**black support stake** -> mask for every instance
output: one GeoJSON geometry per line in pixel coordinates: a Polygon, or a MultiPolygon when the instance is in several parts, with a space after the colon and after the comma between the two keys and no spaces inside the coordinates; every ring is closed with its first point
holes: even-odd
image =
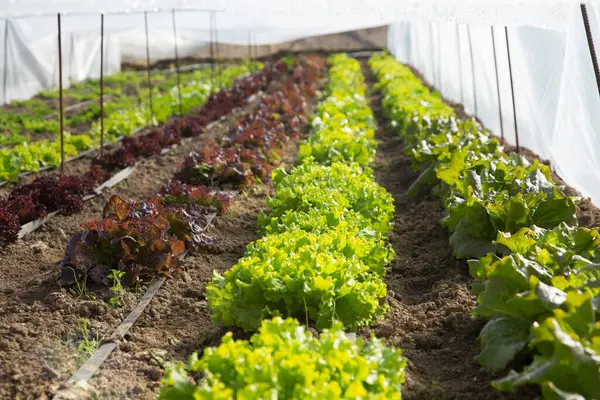
{"type": "Polygon", "coordinates": [[[214,48],[214,44],[213,23],[212,12],[209,12],[209,45],[211,69],[211,94],[214,93],[215,81],[215,67],[214,48]]]}
{"type": "Polygon", "coordinates": [[[583,2],[580,6],[585,30],[590,54],[597,84],[598,90],[600,95],[600,70],[594,44],[593,37],[590,26],[589,19],[586,6],[583,2]]]}
{"type": "Polygon", "coordinates": [[[467,29],[469,46],[471,62],[472,82],[474,102],[474,113],[476,117],[478,113],[477,104],[476,79],[474,63],[474,57],[472,43],[471,33],[470,29],[470,25],[467,25],[467,29]]]}
{"type": "Polygon", "coordinates": [[[58,32],[58,55],[59,77],[59,114],[60,122],[61,156],[61,162],[60,169],[61,173],[64,173],[64,123],[63,112],[64,114],[63,105],[63,91],[62,68],[62,43],[61,20],[61,13],[57,14],[58,32]]]}
{"type": "MultiPolygon", "coordinates": [[[[215,50],[217,62],[217,70],[219,75],[220,75],[222,71],[221,67],[220,50],[218,38],[218,30],[217,19],[217,15],[215,11],[214,12],[213,10],[212,15],[214,22],[214,32],[215,46],[215,50]]],[[[219,80],[219,89],[221,89],[221,80],[219,80]]]]}
{"type": "Polygon", "coordinates": [[[503,119],[502,112],[501,98],[500,89],[499,77],[497,60],[495,40],[495,35],[493,26],[491,26],[492,46],[494,57],[495,72],[497,88],[497,95],[498,101],[499,115],[501,134],[501,138],[504,139],[503,119]]]}
{"type": "Polygon", "coordinates": [[[148,90],[149,104],[149,120],[148,125],[153,125],[153,112],[152,89],[151,75],[150,68],[151,70],[150,60],[149,41],[148,20],[147,13],[145,10],[144,15],[145,25],[146,47],[147,71],[148,90]]]}
{"type": "Polygon", "coordinates": [[[430,22],[429,26],[430,36],[430,45],[429,45],[431,53],[432,77],[431,75],[431,77],[433,86],[435,87],[436,85],[436,68],[434,60],[435,60],[434,45],[434,37],[433,22],[430,22]]]}
{"type": "Polygon", "coordinates": [[[182,101],[181,86],[180,79],[179,64],[178,47],[178,43],[176,26],[176,22],[175,9],[172,9],[172,17],[173,29],[174,43],[175,65],[178,93],[179,111],[179,115],[182,116],[183,114],[182,101]]]}
{"type": "Polygon", "coordinates": [[[458,48],[458,52],[459,74],[460,96],[460,101],[463,106],[464,106],[464,91],[463,87],[462,60],[461,45],[459,29],[460,25],[456,23],[456,37],[458,48]]]}
{"type": "Polygon", "coordinates": [[[439,72],[438,79],[439,81],[438,88],[440,92],[442,91],[443,81],[443,69],[442,56],[441,35],[441,30],[439,24],[437,28],[438,49],[438,68],[439,72]]]}
{"type": "Polygon", "coordinates": [[[103,153],[104,141],[104,78],[103,80],[104,74],[104,14],[101,14],[101,30],[100,63],[100,117],[101,131],[100,152],[101,157],[103,153]]]}
{"type": "Polygon", "coordinates": [[[252,69],[252,65],[253,61],[252,50],[251,31],[250,29],[248,32],[248,59],[249,65],[248,65],[250,72],[252,69]]]}
{"type": "Polygon", "coordinates": [[[509,40],[507,27],[505,25],[505,31],[506,41],[508,60],[509,72],[511,88],[512,99],[513,109],[514,123],[515,133],[516,147],[517,153],[520,153],[519,137],[518,132],[518,127],[516,110],[515,99],[513,79],[511,59],[510,52],[509,40]]]}
{"type": "Polygon", "coordinates": [[[5,22],[5,26],[4,49],[4,61],[3,66],[4,64],[3,75],[3,99],[4,103],[8,103],[7,96],[7,89],[8,67],[8,42],[9,22],[8,18],[5,22]]]}

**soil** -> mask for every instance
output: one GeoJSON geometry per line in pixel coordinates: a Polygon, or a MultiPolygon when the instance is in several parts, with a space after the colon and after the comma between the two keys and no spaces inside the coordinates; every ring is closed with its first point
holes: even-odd
{"type": "MultiPolygon", "coordinates": [[[[144,290],[126,294],[124,307],[111,308],[105,300],[111,296],[106,290],[89,294],[68,292],[57,285],[59,267],[55,264],[64,256],[66,241],[76,233],[83,222],[99,218],[102,208],[113,193],[130,199],[147,200],[170,178],[177,166],[191,150],[199,150],[210,140],[223,136],[241,114],[252,108],[253,104],[232,113],[199,137],[189,140],[166,155],[142,161],[128,179],[86,203],[82,212],[69,216],[58,216],[25,238],[0,250],[0,274],[5,277],[0,283],[0,399],[32,399],[43,398],[71,375],[86,358],[78,348],[83,339],[81,328],[82,318],[88,318],[91,339],[98,333],[99,339],[113,331],[138,301],[144,290]]],[[[216,222],[215,232],[221,241],[216,254],[198,255],[196,261],[186,261],[190,272],[183,274],[184,282],[197,275],[195,266],[205,259],[206,265],[218,264],[219,257],[234,260],[239,256],[233,250],[251,237],[244,234],[246,225],[253,232],[249,221],[256,221],[255,209],[258,195],[249,195],[234,204],[231,223],[216,222]],[[234,243],[228,241],[228,236],[235,236],[234,243]]],[[[167,296],[170,286],[179,287],[181,280],[166,283],[167,290],[160,293],[158,299],[167,296]]],[[[175,314],[175,308],[168,310],[153,306],[165,315],[175,314]]],[[[179,296],[173,300],[182,304],[191,297],[179,296]]]]}
{"type": "MultiPolygon", "coordinates": [[[[372,330],[375,335],[386,339],[389,344],[400,347],[408,361],[403,398],[410,400],[415,399],[531,399],[540,396],[536,391],[525,391],[512,395],[498,392],[489,385],[494,378],[473,359],[480,351],[477,337],[486,322],[472,315],[477,300],[470,291],[473,280],[469,277],[467,262],[455,259],[448,241],[450,236],[441,223],[444,210],[440,200],[432,196],[408,196],[408,189],[418,175],[411,167],[411,160],[405,153],[401,141],[388,132],[380,111],[380,94],[372,93],[370,98],[371,106],[379,120],[379,128],[376,134],[379,145],[373,169],[377,180],[395,199],[395,226],[389,237],[396,254],[386,278],[388,289],[387,300],[391,310],[383,322],[372,330]]],[[[375,79],[366,66],[363,71],[371,87],[375,79]]]]}

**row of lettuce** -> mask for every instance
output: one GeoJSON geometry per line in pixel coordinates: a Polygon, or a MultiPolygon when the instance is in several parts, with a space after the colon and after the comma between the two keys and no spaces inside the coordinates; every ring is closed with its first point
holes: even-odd
{"type": "Polygon", "coordinates": [[[538,384],[546,399],[600,399],[600,234],[597,229],[577,228],[576,209],[577,199],[567,196],[551,178],[549,167],[536,161],[531,163],[517,154],[505,154],[498,141],[474,121],[457,119],[453,109],[444,103],[438,93],[431,93],[410,70],[390,56],[374,54],[369,63],[378,79],[385,115],[394,131],[401,137],[415,169],[422,172],[410,190],[415,193],[424,190],[434,191],[443,201],[445,210],[444,224],[451,233],[450,242],[457,258],[469,258],[470,274],[479,281],[473,288],[479,302],[475,312],[489,320],[480,334],[482,349],[476,360],[493,372],[510,371],[507,376],[492,383],[498,390],[513,391],[526,384],[538,384]]]}
{"type": "Polygon", "coordinates": [[[214,320],[226,326],[236,326],[247,332],[257,331],[249,341],[237,340],[228,332],[219,347],[206,349],[202,358],[193,353],[187,365],[180,363],[168,370],[160,395],[161,399],[236,398],[274,398],[289,399],[328,398],[400,399],[405,363],[399,349],[388,348],[374,337],[367,344],[360,339],[352,341],[343,330],[367,326],[383,315],[388,307],[383,300],[387,291],[382,277],[395,254],[385,239],[392,226],[394,211],[393,198],[374,182],[372,171],[366,166],[375,155],[374,120],[364,96],[365,87],[359,63],[343,55],[334,55],[329,60],[328,84],[325,98],[319,103],[310,136],[301,146],[300,157],[303,162],[288,173],[281,168],[272,172],[276,195],[266,201],[270,212],[259,215],[259,229],[264,236],[247,246],[244,256],[229,270],[222,275],[216,272],[207,287],[207,298],[214,320]],[[322,333],[316,337],[306,328],[315,325],[322,333]],[[369,143],[368,147],[359,150],[353,143],[369,143]],[[196,384],[190,378],[202,376],[196,384]]]}
{"type": "MultiPolygon", "coordinates": [[[[152,99],[153,119],[150,120],[149,100],[145,98],[139,102],[137,97],[124,97],[116,103],[118,109],[108,106],[107,115],[104,121],[105,143],[113,143],[119,138],[132,136],[138,130],[148,125],[153,125],[166,122],[170,117],[180,112],[178,88],[175,86],[166,92],[156,94],[152,99]]],[[[22,141],[14,147],[0,149],[0,181],[17,181],[21,172],[36,172],[45,167],[55,167],[61,164],[61,138],[57,134],[54,139],[46,139],[30,142],[22,141]]],[[[230,87],[235,79],[258,67],[262,68],[262,64],[250,65],[243,64],[229,67],[220,72],[213,80],[209,69],[204,69],[197,72],[196,79],[186,82],[181,89],[181,109],[184,114],[189,113],[192,109],[203,105],[211,93],[218,87],[230,87]]],[[[75,135],[66,132],[64,136],[64,150],[65,158],[72,158],[83,152],[99,146],[101,138],[101,126],[100,121],[95,121],[87,133],[75,135]]]]}
{"type": "Polygon", "coordinates": [[[165,124],[147,133],[125,138],[117,148],[93,159],[88,170],[82,175],[68,175],[58,174],[38,177],[30,183],[17,185],[5,198],[0,197],[0,243],[4,244],[16,241],[22,225],[57,211],[64,215],[72,214],[81,210],[85,196],[93,194],[96,187],[111,178],[115,173],[134,164],[140,159],[157,155],[170,146],[180,144],[182,139],[201,135],[208,124],[230,113],[234,108],[243,106],[252,95],[267,89],[272,82],[280,79],[286,74],[288,67],[284,62],[267,64],[258,72],[235,79],[231,88],[219,91],[209,96],[203,106],[184,117],[171,119],[165,124]]]}
{"type": "MultiPolygon", "coordinates": [[[[59,92],[55,88],[40,91],[36,97],[25,100],[16,100],[0,108],[0,146],[11,146],[40,139],[39,134],[55,134],[59,133],[58,104],[59,92]]],[[[99,102],[101,88],[98,79],[90,79],[75,83],[63,91],[65,111],[65,130],[79,132],[100,117],[101,110],[99,102]]],[[[145,73],[133,72],[121,72],[104,78],[104,113],[107,117],[116,112],[138,106],[142,102],[148,106],[148,98],[147,77],[145,73]]],[[[153,99],[157,99],[152,108],[154,113],[164,118],[164,113],[172,114],[178,111],[178,100],[176,94],[177,77],[175,73],[153,72],[151,75],[153,99]]],[[[206,66],[194,71],[180,73],[179,79],[184,88],[182,95],[185,95],[193,81],[205,82],[211,78],[211,70],[206,66]]],[[[149,106],[146,118],[149,122],[149,106]]]]}

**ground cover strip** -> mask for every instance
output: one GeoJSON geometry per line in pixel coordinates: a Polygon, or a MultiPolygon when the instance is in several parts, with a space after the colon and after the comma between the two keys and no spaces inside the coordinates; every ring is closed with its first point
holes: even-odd
{"type": "MultiPolygon", "coordinates": [[[[109,274],[118,275],[123,285],[129,287],[158,275],[172,276],[182,269],[179,257],[185,250],[193,251],[214,244],[214,239],[205,234],[212,212],[225,213],[231,198],[231,192],[224,192],[216,187],[194,186],[176,179],[181,171],[177,171],[173,179],[166,184],[162,191],[146,202],[132,203],[114,195],[104,208],[101,220],[87,222],[82,226],[82,230],[71,239],[61,263],[61,282],[64,286],[91,283],[110,285],[109,274]]],[[[317,72],[313,66],[300,58],[296,67],[290,72],[291,76],[281,90],[260,99],[265,108],[259,107],[251,119],[263,124],[260,129],[246,123],[246,118],[239,119],[233,129],[216,145],[207,145],[212,149],[218,148],[229,149],[246,148],[260,154],[270,154],[289,138],[293,138],[298,127],[298,118],[306,112],[306,95],[314,95],[317,72]],[[270,119],[279,121],[276,126],[269,125],[270,119]],[[236,143],[236,147],[231,147],[230,143],[236,143]]],[[[250,166],[246,172],[254,170],[250,164],[253,160],[259,168],[265,168],[267,162],[277,163],[276,158],[265,162],[258,159],[243,161],[250,166]]],[[[223,175],[224,168],[219,168],[214,171],[204,171],[218,181],[223,175]]],[[[236,181],[238,190],[252,182],[236,181]]],[[[220,159],[213,162],[228,165],[229,161],[220,159]]]]}
{"type": "Polygon", "coordinates": [[[374,182],[371,170],[353,161],[356,157],[364,165],[373,157],[375,146],[370,147],[365,157],[349,150],[342,157],[328,158],[322,154],[337,154],[335,141],[330,141],[322,131],[341,131],[338,151],[351,148],[351,140],[373,136],[374,119],[363,96],[365,87],[359,63],[342,54],[329,58],[330,67],[326,98],[320,103],[310,138],[304,144],[303,163],[288,174],[280,168],[272,173],[277,195],[267,202],[271,212],[259,216],[259,225],[264,237],[248,245],[245,254],[234,267],[223,275],[216,272],[207,287],[207,299],[214,320],[226,326],[236,325],[246,331],[260,330],[249,340],[234,341],[231,333],[226,334],[219,347],[206,349],[202,358],[193,353],[187,366],[180,362],[167,372],[160,398],[207,398],[222,393],[225,398],[249,396],[257,398],[277,397],[282,398],[399,398],[405,364],[399,349],[388,348],[373,337],[367,345],[360,339],[353,341],[343,331],[372,323],[384,314],[386,307],[381,301],[385,295],[385,286],[382,279],[386,266],[393,257],[393,249],[384,241],[390,228],[394,210],[392,197],[374,182]],[[300,325],[300,320],[323,331],[317,338],[300,325]],[[196,386],[189,378],[203,374],[196,386]],[[321,156],[322,165],[311,155],[313,151],[321,156]]]}
{"type": "Polygon", "coordinates": [[[443,222],[451,233],[450,243],[458,258],[476,258],[469,261],[471,275],[481,282],[473,287],[479,304],[474,312],[490,320],[480,334],[482,350],[476,360],[493,372],[510,371],[507,376],[491,384],[502,391],[513,391],[525,384],[539,384],[545,398],[598,398],[600,394],[600,324],[598,314],[600,300],[598,257],[599,234],[597,229],[576,228],[576,199],[565,195],[551,179],[549,168],[536,162],[531,163],[515,154],[505,155],[498,141],[474,121],[458,121],[451,107],[444,104],[438,93],[432,93],[403,65],[391,57],[375,55],[370,59],[370,66],[378,77],[384,111],[392,129],[400,136],[413,160],[413,168],[423,172],[411,188],[413,193],[428,189],[442,198],[446,212],[443,222]]]}
{"type": "Polygon", "coordinates": [[[181,138],[199,136],[208,123],[217,120],[245,102],[248,97],[266,88],[272,81],[280,78],[285,69],[284,64],[279,63],[266,66],[259,72],[234,81],[232,88],[210,95],[202,108],[191,115],[173,120],[163,126],[143,135],[125,139],[119,148],[94,159],[88,171],[83,176],[57,175],[39,177],[29,184],[19,185],[4,199],[0,200],[0,219],[3,223],[0,227],[0,238],[4,244],[15,241],[21,225],[45,216],[55,211],[59,211],[65,216],[81,210],[84,196],[91,194],[95,186],[106,181],[117,171],[132,165],[141,158],[160,154],[163,149],[171,145],[181,144],[181,138]]]}
{"type": "MultiPolygon", "coordinates": [[[[0,108],[0,146],[10,146],[45,138],[50,134],[58,132],[59,128],[58,113],[58,89],[43,90],[31,99],[14,101],[0,108]]],[[[63,100],[65,115],[64,123],[67,131],[74,131],[81,134],[80,125],[87,126],[99,118],[101,110],[98,100],[100,95],[100,87],[98,79],[89,79],[82,82],[78,82],[63,91],[63,100]]],[[[146,73],[122,72],[104,78],[104,113],[106,117],[115,112],[137,106],[141,103],[148,105],[148,91],[146,73]]],[[[177,84],[177,77],[175,73],[166,74],[153,72],[152,76],[153,110],[158,116],[165,114],[164,108],[179,108],[178,99],[172,98],[178,94],[172,90],[177,84]]],[[[180,73],[180,81],[183,86],[182,97],[193,95],[190,84],[195,81],[207,81],[211,77],[212,69],[204,67],[196,71],[180,73]]],[[[182,108],[188,104],[190,100],[182,101],[182,108]]]]}
{"type": "MultiPolygon", "coordinates": [[[[121,104],[118,109],[108,115],[104,122],[106,143],[114,143],[118,138],[132,136],[139,129],[147,125],[152,125],[165,122],[171,116],[179,113],[179,97],[177,93],[177,87],[173,87],[169,92],[153,99],[154,120],[149,120],[149,107],[148,100],[144,100],[139,104],[121,104]]],[[[20,173],[24,172],[37,171],[47,166],[55,167],[60,164],[61,144],[59,136],[53,139],[45,139],[29,143],[26,142],[13,147],[0,150],[0,180],[17,181],[20,173]]],[[[213,91],[209,73],[205,72],[198,80],[191,81],[182,87],[182,112],[187,112],[193,108],[202,105],[213,91]]],[[[95,121],[87,133],[77,135],[65,134],[64,143],[65,158],[73,157],[84,151],[97,147],[100,143],[100,121],[95,121]]],[[[246,64],[227,68],[215,78],[215,87],[230,87],[234,79],[249,72],[249,68],[246,64]]]]}

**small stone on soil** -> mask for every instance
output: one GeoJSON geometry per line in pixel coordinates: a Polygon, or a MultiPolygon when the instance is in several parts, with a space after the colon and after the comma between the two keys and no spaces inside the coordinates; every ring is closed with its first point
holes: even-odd
{"type": "Polygon", "coordinates": [[[30,246],[34,253],[39,254],[43,252],[48,249],[48,247],[45,243],[41,241],[37,241],[37,242],[33,244],[30,246]]]}

